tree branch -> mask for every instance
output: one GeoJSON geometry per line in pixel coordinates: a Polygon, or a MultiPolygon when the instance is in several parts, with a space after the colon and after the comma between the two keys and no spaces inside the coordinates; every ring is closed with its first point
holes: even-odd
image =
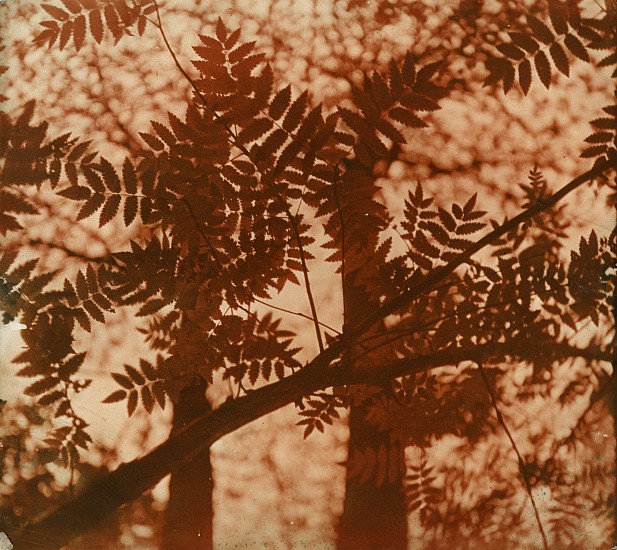
{"type": "MultiPolygon", "coordinates": [[[[244,396],[227,402],[218,409],[198,418],[143,457],[123,465],[86,488],[81,494],[22,528],[8,533],[17,549],[44,548],[55,549],[67,544],[71,539],[95,526],[122,505],[135,499],[167,475],[207,449],[218,439],[259,418],[321,389],[350,384],[371,384],[388,378],[417,373],[440,367],[454,365],[467,360],[477,361],[487,358],[523,357],[530,354],[530,346],[526,340],[501,344],[486,344],[467,349],[447,348],[431,354],[392,361],[372,369],[359,370],[352,366],[339,364],[332,366],[327,349],[300,371],[280,381],[249,392],[244,396]]],[[[557,342],[551,349],[544,345],[540,348],[556,357],[575,356],[595,360],[611,360],[612,352],[593,348],[581,349],[557,342]]]]}
{"type": "Polygon", "coordinates": [[[460,266],[468,262],[472,256],[487,246],[514,229],[557,204],[562,199],[577,188],[603,174],[605,170],[617,168],[617,159],[606,159],[598,163],[594,167],[571,181],[549,197],[530,206],[513,218],[507,221],[474,243],[457,257],[446,265],[436,269],[427,275],[425,279],[413,287],[403,292],[395,298],[385,303],[376,311],[352,328],[343,339],[352,341],[373,325],[432,289],[460,266]]]}

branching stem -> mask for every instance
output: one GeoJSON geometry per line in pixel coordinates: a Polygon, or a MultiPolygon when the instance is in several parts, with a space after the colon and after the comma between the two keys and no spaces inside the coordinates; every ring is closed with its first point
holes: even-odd
{"type": "Polygon", "coordinates": [[[594,167],[572,180],[552,195],[541,202],[536,203],[530,206],[511,219],[506,221],[471,245],[454,259],[444,266],[436,269],[415,285],[384,304],[375,311],[353,327],[339,343],[341,350],[372,326],[431,290],[457,269],[468,262],[475,254],[508,233],[539,214],[554,206],[567,195],[584,184],[603,174],[605,170],[617,168],[617,162],[613,159],[607,159],[596,163],[594,167]]]}

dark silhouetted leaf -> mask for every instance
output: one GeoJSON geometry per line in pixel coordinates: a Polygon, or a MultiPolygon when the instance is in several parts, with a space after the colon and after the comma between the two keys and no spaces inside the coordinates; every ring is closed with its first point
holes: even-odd
{"type": "Polygon", "coordinates": [[[293,102],[284,119],[282,125],[286,131],[290,132],[296,129],[300,123],[307,106],[308,97],[308,93],[305,91],[293,102]]]}
{"type": "Polygon", "coordinates": [[[127,406],[128,416],[130,417],[135,412],[138,402],[138,394],[137,390],[133,390],[129,392],[127,402],[127,406]]]}
{"type": "Polygon", "coordinates": [[[81,14],[75,18],[73,29],[73,38],[75,47],[78,52],[80,50],[84,43],[86,32],[86,20],[84,15],[81,14]]]}
{"type": "Polygon", "coordinates": [[[553,0],[549,2],[549,16],[552,25],[555,30],[558,34],[566,34],[568,31],[568,27],[566,19],[563,14],[558,3],[553,0]]]}
{"type": "Polygon", "coordinates": [[[277,93],[271,103],[269,109],[269,115],[276,120],[280,118],[290,105],[291,99],[291,87],[292,86],[288,85],[277,93]]]}
{"type": "Polygon", "coordinates": [[[156,151],[160,151],[165,147],[164,143],[156,137],[151,134],[144,132],[139,132],[139,134],[142,138],[150,147],[156,151]]]}
{"type": "Polygon", "coordinates": [[[76,220],[78,221],[86,218],[90,216],[96,212],[102,207],[105,202],[105,196],[101,194],[93,194],[84,204],[77,215],[76,220]]]}
{"type": "Polygon", "coordinates": [[[125,363],[124,367],[127,373],[132,380],[138,385],[143,385],[146,381],[144,377],[136,368],[126,364],[125,363]]]}
{"type": "Polygon", "coordinates": [[[553,61],[556,67],[560,72],[566,76],[569,76],[569,61],[566,53],[563,48],[559,43],[556,42],[551,45],[550,50],[550,54],[553,61]]]}
{"type": "Polygon", "coordinates": [[[35,396],[40,395],[53,388],[57,386],[60,381],[56,378],[52,378],[50,375],[33,383],[24,389],[24,395],[35,396]]]}
{"type": "Polygon", "coordinates": [[[103,10],[107,26],[117,41],[122,34],[122,30],[119,16],[113,4],[109,3],[104,5],[104,10],[103,10]]]}
{"type": "Polygon", "coordinates": [[[59,21],[65,21],[70,18],[70,14],[58,7],[53,5],[47,4],[41,4],[41,7],[55,19],[59,21]]]}
{"type": "Polygon", "coordinates": [[[105,403],[114,403],[122,401],[126,398],[127,392],[124,390],[116,390],[106,397],[102,402],[105,403]]]}
{"type": "Polygon", "coordinates": [[[394,120],[409,127],[420,128],[424,128],[428,126],[424,121],[416,116],[409,110],[401,107],[395,107],[388,112],[389,116],[394,120]]]}
{"type": "Polygon", "coordinates": [[[225,41],[227,37],[227,29],[223,22],[220,16],[217,20],[216,27],[216,33],[217,39],[221,42],[225,42],[225,41]]]}
{"type": "Polygon", "coordinates": [[[570,33],[565,37],[564,42],[565,46],[570,50],[573,55],[584,61],[589,62],[590,60],[588,53],[585,47],[579,39],[575,35],[570,33]]]}
{"type": "Polygon", "coordinates": [[[112,372],[111,375],[114,380],[121,386],[126,389],[130,390],[134,388],[134,384],[129,377],[123,374],[119,373],[112,372]]]}
{"type": "Polygon", "coordinates": [[[112,164],[105,158],[101,158],[100,163],[103,180],[108,190],[114,193],[119,193],[121,190],[121,185],[120,180],[112,164]]]}
{"type": "Polygon", "coordinates": [[[511,43],[497,44],[497,49],[505,56],[511,59],[516,60],[520,60],[525,58],[525,54],[523,50],[511,43]]]}
{"type": "Polygon", "coordinates": [[[229,53],[229,61],[234,64],[239,62],[250,54],[254,48],[256,42],[252,41],[254,42],[249,42],[241,45],[229,53]]]}
{"type": "Polygon", "coordinates": [[[540,51],[535,55],[534,59],[536,70],[539,76],[542,83],[547,89],[550,87],[551,77],[551,71],[550,64],[546,55],[544,51],[540,51]]]}
{"type": "Polygon", "coordinates": [[[90,316],[92,318],[100,323],[105,323],[105,317],[103,313],[99,308],[92,300],[89,299],[83,302],[83,306],[84,308],[90,316]]]}
{"type": "Polygon", "coordinates": [[[135,170],[131,162],[127,156],[123,164],[123,174],[122,174],[124,186],[126,192],[133,195],[137,193],[137,178],[135,170]]]}
{"type": "Polygon", "coordinates": [[[126,227],[128,227],[135,219],[137,214],[138,206],[138,198],[134,196],[130,196],[125,198],[123,214],[123,220],[126,227]]]}
{"type": "Polygon", "coordinates": [[[58,192],[58,195],[68,199],[78,201],[82,201],[86,200],[90,197],[91,193],[90,188],[83,186],[71,186],[58,192]]]}
{"type": "Polygon", "coordinates": [[[111,221],[114,217],[118,211],[120,205],[121,199],[121,195],[115,194],[108,197],[101,211],[99,219],[99,227],[102,227],[111,221]]]}
{"type": "Polygon", "coordinates": [[[147,386],[143,386],[141,389],[141,397],[142,403],[146,411],[150,414],[153,410],[155,401],[150,388],[147,386]]]}
{"type": "Polygon", "coordinates": [[[401,72],[397,63],[393,60],[390,61],[388,77],[389,79],[390,92],[393,98],[396,99],[400,98],[404,91],[404,87],[401,72]]]}
{"type": "Polygon", "coordinates": [[[405,57],[402,68],[402,79],[404,84],[408,86],[412,86],[415,82],[416,74],[415,65],[411,53],[408,51],[405,57]]]}
{"type": "Polygon", "coordinates": [[[103,36],[104,30],[102,18],[101,13],[98,9],[94,9],[89,12],[89,21],[90,31],[97,43],[101,43],[103,36]]]}
{"type": "Polygon", "coordinates": [[[546,24],[536,17],[532,15],[527,15],[526,17],[529,25],[532,30],[534,37],[546,44],[552,43],[554,39],[554,35],[546,24]]]}
{"type": "Polygon", "coordinates": [[[513,43],[517,46],[523,49],[529,53],[533,53],[540,47],[534,38],[525,33],[519,32],[508,32],[509,35],[513,43]]]}
{"type": "Polygon", "coordinates": [[[271,130],[274,124],[270,119],[263,117],[259,118],[256,118],[245,128],[240,132],[237,138],[237,143],[245,145],[257,140],[264,136],[268,132],[271,130]]]}

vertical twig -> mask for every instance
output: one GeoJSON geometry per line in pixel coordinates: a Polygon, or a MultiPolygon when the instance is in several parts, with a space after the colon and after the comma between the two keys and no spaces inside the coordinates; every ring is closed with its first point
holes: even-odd
{"type": "Polygon", "coordinates": [[[300,234],[296,223],[294,217],[289,209],[288,205],[281,198],[281,201],[284,205],[285,211],[295,235],[297,241],[304,278],[306,291],[310,307],[320,352],[324,351],[324,347],[316,308],[312,292],[307,265],[300,234]]]}
{"type": "MultiPolygon", "coordinates": [[[[343,333],[347,325],[347,307],[346,284],[345,279],[346,275],[345,256],[345,241],[346,237],[345,228],[345,223],[336,187],[336,180],[333,184],[333,192],[338,213],[341,225],[341,284],[342,290],[343,312],[343,333]]],[[[337,171],[337,180],[338,178],[338,169],[337,171]]]]}
{"type": "Polygon", "coordinates": [[[168,40],[162,24],[157,0],[152,0],[155,8],[158,24],[157,26],[160,32],[166,47],[179,71],[185,79],[191,86],[204,105],[204,106],[208,103],[194,81],[180,63],[168,40]]]}
{"type": "Polygon", "coordinates": [[[498,406],[496,396],[490,385],[488,378],[481,362],[477,362],[480,374],[488,392],[499,423],[503,428],[517,456],[520,471],[523,478],[526,490],[530,498],[531,502],[541,535],[544,549],[549,550],[548,542],[535,500],[532,493],[531,484],[525,470],[525,464],[511,433],[506,424],[502,414],[498,406]]]}

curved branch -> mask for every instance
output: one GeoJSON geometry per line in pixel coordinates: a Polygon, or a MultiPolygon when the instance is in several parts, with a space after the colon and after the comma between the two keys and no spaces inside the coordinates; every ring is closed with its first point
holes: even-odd
{"type": "MultiPolygon", "coordinates": [[[[469,349],[447,348],[431,354],[397,360],[375,368],[362,370],[342,365],[332,366],[325,352],[316,357],[307,367],[280,381],[249,392],[244,396],[227,402],[218,409],[200,416],[143,457],[123,465],[86,488],[81,494],[22,528],[9,534],[16,548],[60,548],[73,538],[93,527],[122,505],[135,499],[167,475],[207,449],[218,439],[263,416],[296,401],[309,394],[328,387],[352,384],[373,384],[388,378],[417,373],[440,367],[454,365],[467,360],[477,361],[487,358],[521,357],[529,354],[529,345],[527,341],[504,344],[486,344],[469,349]]],[[[612,352],[593,348],[583,349],[557,343],[551,350],[555,356],[569,356],[584,357],[590,360],[611,360],[612,352]]]]}

